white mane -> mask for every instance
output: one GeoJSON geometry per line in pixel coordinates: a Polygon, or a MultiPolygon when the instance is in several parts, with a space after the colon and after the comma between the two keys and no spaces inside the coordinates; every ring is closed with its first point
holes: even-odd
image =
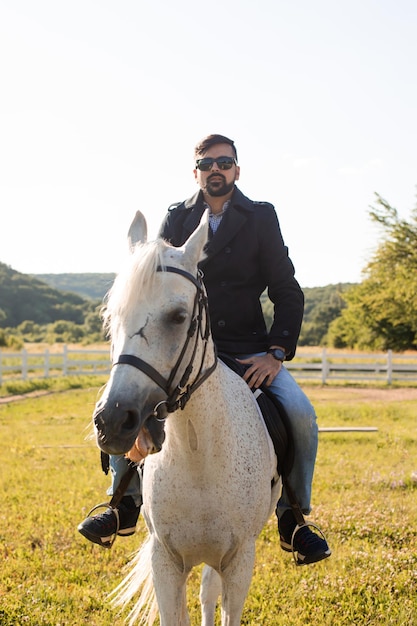
{"type": "Polygon", "coordinates": [[[125,266],[117,276],[106,297],[105,304],[102,310],[102,316],[105,330],[111,331],[112,321],[127,315],[135,305],[135,298],[138,293],[146,300],[150,301],[155,295],[155,282],[156,270],[158,266],[164,266],[163,253],[170,245],[162,239],[136,245],[134,251],[129,257],[125,266]]]}

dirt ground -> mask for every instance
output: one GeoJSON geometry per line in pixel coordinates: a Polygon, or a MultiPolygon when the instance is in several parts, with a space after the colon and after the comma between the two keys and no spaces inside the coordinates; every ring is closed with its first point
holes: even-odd
{"type": "Polygon", "coordinates": [[[54,393],[61,393],[61,392],[46,390],[39,390],[23,394],[18,394],[7,396],[0,397],[0,405],[9,403],[14,402],[28,398],[34,398],[54,393]]]}

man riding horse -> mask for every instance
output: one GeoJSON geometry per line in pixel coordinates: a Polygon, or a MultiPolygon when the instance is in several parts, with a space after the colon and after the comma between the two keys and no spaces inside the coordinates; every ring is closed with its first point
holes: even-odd
{"type": "MultiPolygon", "coordinates": [[[[310,564],[329,557],[331,552],[325,538],[312,531],[309,525],[299,525],[292,506],[294,494],[304,515],[311,513],[311,491],[318,440],[318,429],[314,408],[283,363],[294,357],[303,315],[304,299],[302,291],[294,275],[294,268],[285,246],[274,207],[270,203],[250,201],[236,186],[240,173],[234,141],[221,135],[209,135],[196,145],[194,176],[200,190],[188,200],[171,206],[158,234],[174,246],[182,246],[199,224],[204,210],[209,212],[209,236],[205,249],[206,257],[200,264],[208,297],[212,334],[218,352],[232,356],[246,367],[244,379],[252,389],[265,384],[286,410],[294,441],[294,461],[288,480],[292,493],[285,486],[276,507],[281,548],[286,551],[296,551],[298,564],[310,564]],[[274,316],[271,328],[267,331],[260,300],[265,288],[274,306],[274,316]]],[[[141,504],[140,479],[135,472],[115,513],[112,509],[85,519],[77,528],[86,538],[104,547],[111,547],[114,533],[124,536],[134,533],[141,504]]],[[[129,461],[123,456],[110,456],[112,485],[108,493],[113,494],[126,471],[129,461]]]]}

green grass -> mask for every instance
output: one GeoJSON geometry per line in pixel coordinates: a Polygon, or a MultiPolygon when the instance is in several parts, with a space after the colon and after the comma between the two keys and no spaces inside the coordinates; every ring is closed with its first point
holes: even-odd
{"type": "Polygon", "coordinates": [[[75,375],[73,376],[65,376],[53,378],[37,378],[26,380],[12,380],[14,379],[5,380],[0,387],[0,399],[21,394],[25,394],[41,392],[45,393],[49,392],[64,391],[72,389],[81,389],[93,387],[99,388],[106,383],[108,376],[98,375],[75,375]]]}
{"type": "MultiPolygon", "coordinates": [[[[270,519],[258,540],[255,572],[242,619],[243,625],[282,626],[415,625],[417,621],[417,476],[416,400],[399,399],[388,391],[380,392],[381,398],[370,390],[314,388],[306,390],[316,407],[320,426],[378,426],[378,433],[321,433],[313,492],[313,512],[311,519],[322,527],[333,550],[332,558],[313,566],[295,567],[291,556],[281,551],[278,545],[275,518],[270,519]]],[[[118,540],[108,552],[82,538],[75,528],[92,506],[105,499],[108,478],[102,474],[95,442],[88,438],[91,416],[101,381],[78,381],[74,388],[0,405],[1,463],[0,552],[0,625],[5,626],[121,626],[125,619],[108,604],[106,596],[122,578],[124,567],[146,534],[142,517],[135,536],[118,540]]],[[[200,569],[191,576],[188,593],[192,625],[199,624],[198,587],[200,569]]]]}

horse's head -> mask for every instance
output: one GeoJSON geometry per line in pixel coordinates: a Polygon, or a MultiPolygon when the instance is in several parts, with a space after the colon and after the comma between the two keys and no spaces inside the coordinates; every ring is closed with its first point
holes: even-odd
{"type": "MultiPolygon", "coordinates": [[[[93,418],[99,448],[111,454],[123,454],[133,449],[137,451],[135,461],[150,452],[160,450],[164,436],[162,422],[168,411],[174,410],[184,402],[184,390],[190,389],[209,369],[205,363],[208,337],[208,317],[205,292],[197,271],[197,264],[203,256],[203,248],[207,238],[207,215],[203,217],[200,225],[181,248],[174,248],[162,240],[146,243],[146,219],[138,211],[129,231],[129,242],[131,253],[127,266],[117,277],[108,295],[104,315],[105,325],[110,335],[113,368],[104,392],[94,411],[93,418]]],[[[213,362],[213,350],[208,358],[213,362]]]]}

